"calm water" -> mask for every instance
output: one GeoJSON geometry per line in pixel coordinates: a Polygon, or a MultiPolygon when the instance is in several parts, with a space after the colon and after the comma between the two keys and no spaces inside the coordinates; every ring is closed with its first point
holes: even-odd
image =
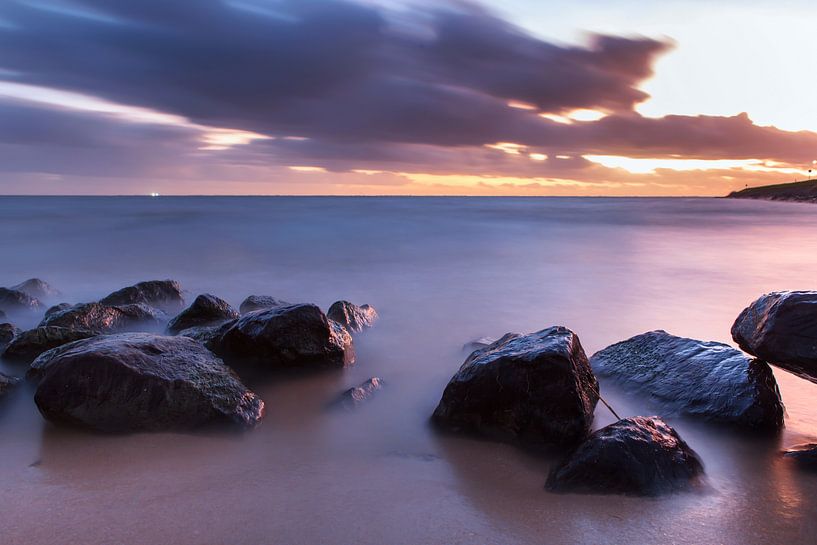
{"type": "MultiPolygon", "coordinates": [[[[261,428],[246,434],[152,434],[110,437],[58,430],[44,423],[33,404],[31,386],[20,388],[0,408],[0,541],[4,544],[239,544],[668,543],[814,543],[817,532],[817,475],[803,472],[777,456],[780,447],[817,438],[817,386],[775,370],[787,409],[787,430],[777,439],[752,439],[680,419],[669,420],[704,459],[710,486],[708,492],[653,499],[548,494],[543,487],[551,459],[504,445],[436,434],[426,423],[446,383],[462,361],[461,344],[478,336],[533,331],[557,323],[577,331],[588,354],[626,337],[659,327],[679,335],[729,342],[730,323],[747,303],[766,290],[817,288],[817,207],[811,205],[706,199],[159,198],[0,198],[0,286],[39,275],[64,291],[66,301],[90,301],[138,280],[170,277],[181,281],[191,296],[208,291],[237,304],[252,292],[327,306],[339,297],[376,306],[382,317],[376,328],[357,338],[358,365],[345,371],[250,384],[267,403],[268,416],[261,428]],[[353,413],[326,412],[325,405],[337,393],[376,374],[390,384],[374,401],[353,413]]],[[[602,381],[602,391],[620,414],[653,414],[643,400],[629,398],[602,381]]],[[[600,403],[595,426],[613,421],[600,403]]]]}

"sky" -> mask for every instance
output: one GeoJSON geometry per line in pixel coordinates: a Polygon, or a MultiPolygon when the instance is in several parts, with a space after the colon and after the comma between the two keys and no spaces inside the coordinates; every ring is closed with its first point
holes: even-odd
{"type": "Polygon", "coordinates": [[[753,1],[749,0],[499,0],[479,2],[452,0],[3,0],[0,4],[0,194],[512,195],[721,195],[743,187],[805,179],[817,164],[817,41],[814,37],[817,3],[804,0],[753,1]]]}

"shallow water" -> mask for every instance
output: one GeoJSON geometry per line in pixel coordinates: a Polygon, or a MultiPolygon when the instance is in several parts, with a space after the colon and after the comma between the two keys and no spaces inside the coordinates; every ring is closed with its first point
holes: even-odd
{"type": "MultiPolygon", "coordinates": [[[[210,291],[236,305],[251,292],[327,306],[339,298],[374,304],[382,317],[375,328],[356,338],[358,358],[354,368],[300,377],[279,377],[251,385],[267,403],[268,415],[262,427],[245,434],[145,434],[111,437],[55,429],[43,421],[33,404],[30,384],[18,389],[0,407],[0,541],[4,544],[237,544],[670,543],[813,543],[817,534],[817,473],[806,473],[777,456],[780,447],[817,438],[817,386],[775,369],[787,410],[786,431],[777,439],[753,439],[700,423],[668,418],[705,462],[709,487],[705,492],[652,499],[548,494],[543,487],[551,458],[505,445],[434,433],[427,423],[446,382],[464,359],[461,344],[479,336],[533,331],[558,323],[577,331],[588,354],[631,335],[660,328],[678,335],[729,342],[730,324],[745,305],[764,291],[815,288],[817,265],[817,207],[801,204],[705,199],[151,198],[0,198],[0,286],[38,275],[63,290],[65,301],[90,301],[138,280],[170,277],[181,281],[191,296],[210,291]],[[352,413],[326,411],[325,404],[341,391],[376,374],[389,384],[374,400],[352,413]]],[[[622,416],[654,413],[645,400],[633,399],[602,381],[602,392],[622,416]]],[[[613,421],[599,403],[596,428],[613,421]]],[[[4,371],[20,374],[25,370],[6,364],[4,371]]]]}

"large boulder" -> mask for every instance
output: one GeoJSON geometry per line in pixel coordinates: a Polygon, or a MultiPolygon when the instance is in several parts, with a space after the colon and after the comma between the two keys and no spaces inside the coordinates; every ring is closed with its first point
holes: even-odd
{"type": "Polygon", "coordinates": [[[432,417],[436,423],[447,428],[498,437],[560,445],[576,443],[589,433],[598,396],[598,384],[577,335],[565,327],[556,326],[528,335],[509,334],[485,348],[472,353],[449,382],[432,417]]]}
{"type": "Polygon", "coordinates": [[[245,387],[234,373],[200,343],[186,337],[168,337],[142,333],[126,333],[97,337],[76,342],[43,353],[31,366],[41,378],[35,394],[35,403],[44,417],[55,424],[73,425],[108,432],[183,430],[196,428],[209,424],[225,424],[249,429],[259,422],[264,412],[264,402],[245,387]]]}
{"type": "Polygon", "coordinates": [[[142,303],[159,309],[172,315],[184,308],[185,303],[180,284],[172,280],[156,280],[142,282],[119,290],[98,301],[104,305],[117,306],[142,303]]]}
{"type": "Polygon", "coordinates": [[[38,310],[42,307],[42,303],[37,299],[24,292],[13,289],[0,287],[0,311],[7,313],[32,312],[38,310]]]}
{"type": "Polygon", "coordinates": [[[38,356],[44,352],[71,342],[100,335],[98,332],[84,329],[77,329],[55,326],[45,326],[18,333],[8,345],[3,353],[3,357],[11,361],[30,363],[38,356]]]}
{"type": "Polygon", "coordinates": [[[164,313],[146,304],[131,304],[115,306],[99,303],[82,303],[54,312],[44,317],[38,327],[54,326],[75,329],[95,331],[102,333],[120,332],[144,329],[156,329],[161,325],[164,319],[164,313]]]}
{"type": "Polygon", "coordinates": [[[14,339],[14,337],[20,333],[20,330],[11,323],[0,323],[0,353],[4,350],[7,345],[14,339]]]}
{"type": "Polygon", "coordinates": [[[215,352],[229,362],[254,364],[272,369],[284,368],[343,367],[354,363],[354,351],[351,336],[341,325],[329,320],[317,306],[310,304],[297,304],[250,312],[237,319],[222,326],[220,335],[208,344],[215,352]]]}
{"type": "Polygon", "coordinates": [[[242,315],[251,312],[278,307],[291,305],[291,303],[270,296],[262,295],[249,295],[240,305],[239,310],[242,315]]]}
{"type": "Polygon", "coordinates": [[[195,327],[208,326],[222,323],[239,317],[239,313],[225,301],[213,295],[208,294],[198,295],[192,304],[169,322],[167,328],[168,332],[176,334],[183,330],[195,327]]]}
{"type": "Polygon", "coordinates": [[[784,368],[817,383],[817,291],[785,291],[769,293],[760,297],[741,312],[731,329],[732,338],[744,350],[770,363],[784,368]]]}
{"type": "Polygon", "coordinates": [[[548,477],[546,487],[553,492],[574,492],[652,496],[689,489],[698,483],[703,474],[703,466],[698,456],[680,437],[677,432],[657,416],[649,417],[633,417],[620,420],[595,432],[562,461],[552,468],[548,477]]]}
{"type": "Polygon", "coordinates": [[[378,316],[374,308],[367,304],[358,306],[347,301],[337,301],[331,305],[327,313],[328,318],[339,323],[351,332],[359,332],[366,328],[371,327],[378,316]]]}
{"type": "Polygon", "coordinates": [[[41,300],[48,300],[61,295],[61,292],[43,280],[37,278],[33,278],[24,281],[17,285],[11,287],[10,289],[23,292],[34,298],[41,300]]]}
{"type": "Polygon", "coordinates": [[[598,376],[609,378],[637,396],[647,399],[660,410],[663,416],[689,416],[750,430],[776,431],[783,426],[783,406],[772,370],[766,363],[749,358],[739,351],[722,343],[702,341],[674,336],[662,331],[651,331],[610,346],[592,355],[590,362],[598,376]]]}

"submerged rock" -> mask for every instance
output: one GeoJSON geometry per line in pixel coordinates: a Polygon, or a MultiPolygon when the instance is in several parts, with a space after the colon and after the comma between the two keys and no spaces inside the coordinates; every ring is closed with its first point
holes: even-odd
{"type": "Polygon", "coordinates": [[[763,295],[741,312],[731,329],[732,338],[745,351],[773,364],[795,373],[817,383],[817,291],[784,291],[763,295]]]}
{"type": "Polygon", "coordinates": [[[337,301],[331,305],[327,313],[328,318],[339,323],[351,332],[359,332],[366,328],[371,327],[378,316],[374,308],[367,304],[360,306],[355,305],[347,301],[337,301]]]}
{"type": "Polygon", "coordinates": [[[47,300],[61,295],[61,292],[43,280],[36,278],[31,278],[15,286],[11,287],[11,289],[23,292],[34,298],[41,300],[47,300]]]}
{"type": "Polygon", "coordinates": [[[697,483],[703,474],[703,466],[698,456],[680,437],[677,432],[657,416],[622,419],[594,433],[561,462],[552,468],[548,477],[546,487],[553,492],[576,492],[652,496],[689,489],[697,483]]]}
{"type": "Polygon", "coordinates": [[[592,356],[590,362],[596,373],[602,377],[608,377],[639,396],[646,397],[661,410],[663,416],[690,416],[751,430],[778,431],[783,425],[783,407],[772,370],[766,363],[748,358],[744,354],[728,345],[673,336],[663,331],[653,331],[636,336],[603,349],[592,356]]]}
{"type": "Polygon", "coordinates": [[[203,294],[198,296],[190,306],[184,310],[169,322],[167,328],[168,332],[175,334],[183,330],[195,327],[207,326],[219,324],[239,317],[239,313],[225,301],[213,295],[207,294],[203,294]]]}
{"type": "Polygon", "coordinates": [[[10,376],[0,372],[0,397],[3,396],[20,383],[20,379],[15,377],[10,376]]]}
{"type": "Polygon", "coordinates": [[[329,320],[317,306],[310,304],[299,304],[249,312],[238,319],[222,326],[222,332],[209,345],[216,353],[230,362],[251,363],[271,369],[286,368],[343,367],[354,363],[354,351],[351,336],[341,325],[329,320]]]}
{"type": "Polygon", "coordinates": [[[77,329],[55,326],[44,326],[20,333],[10,342],[3,353],[3,357],[12,361],[30,363],[38,356],[46,351],[71,342],[92,337],[99,335],[99,333],[84,329],[77,329]]]}
{"type": "Polygon", "coordinates": [[[242,315],[253,311],[291,305],[291,303],[270,296],[262,295],[249,295],[240,305],[239,310],[242,315]]]}
{"type": "Polygon", "coordinates": [[[184,307],[185,303],[180,284],[172,280],[156,280],[142,282],[119,290],[98,301],[105,305],[116,306],[142,303],[171,314],[177,313],[184,307]]]}
{"type": "Polygon", "coordinates": [[[13,289],[5,288],[0,287],[0,310],[5,313],[26,312],[38,311],[42,306],[41,302],[37,299],[24,292],[13,289]]]}
{"type": "Polygon", "coordinates": [[[817,469],[817,443],[809,443],[805,444],[797,445],[788,449],[783,453],[784,457],[792,459],[804,467],[812,469],[817,469]]]}
{"type": "Polygon", "coordinates": [[[114,306],[98,303],[84,303],[71,306],[65,309],[53,312],[42,320],[38,327],[55,326],[71,329],[89,330],[104,333],[130,331],[147,328],[154,329],[159,327],[164,319],[164,314],[156,309],[145,304],[133,304],[114,306]]]}
{"type": "Polygon", "coordinates": [[[209,424],[228,424],[247,429],[255,426],[264,414],[264,402],[244,386],[233,372],[198,342],[186,337],[168,337],[142,333],[124,333],[83,340],[48,351],[36,359],[32,367],[41,377],[34,399],[42,415],[52,423],[78,426],[108,432],[179,430],[196,428],[209,424]]]}
{"type": "Polygon", "coordinates": [[[578,338],[572,331],[564,327],[556,326],[525,336],[509,334],[487,347],[471,354],[445,388],[442,398],[432,417],[436,423],[449,428],[500,437],[554,444],[569,444],[578,442],[588,434],[598,398],[598,384],[578,338]]]}
{"type": "Polygon", "coordinates": [[[0,353],[4,350],[7,345],[14,339],[14,337],[20,333],[20,330],[11,323],[0,323],[0,353]]]}
{"type": "Polygon", "coordinates": [[[372,398],[379,389],[383,388],[383,380],[377,377],[372,377],[358,386],[349,389],[343,392],[338,398],[333,405],[348,409],[353,409],[362,403],[372,398]]]}

